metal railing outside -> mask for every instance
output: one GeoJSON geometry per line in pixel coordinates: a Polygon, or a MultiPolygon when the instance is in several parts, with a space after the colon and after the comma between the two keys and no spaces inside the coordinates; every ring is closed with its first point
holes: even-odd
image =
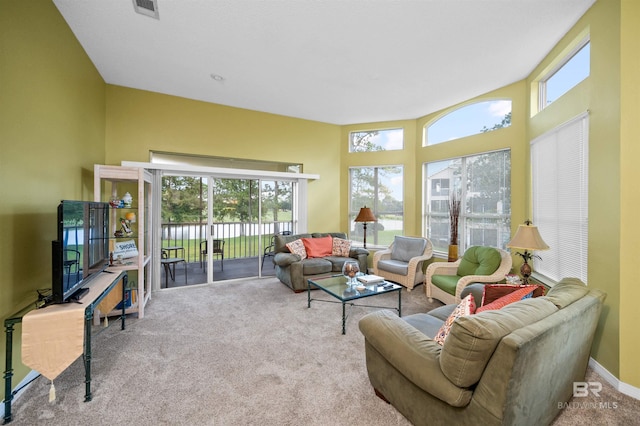
{"type": "MultiPolygon", "coordinates": [[[[262,256],[264,248],[271,244],[271,239],[274,234],[286,231],[293,232],[293,222],[272,222],[259,224],[246,222],[213,223],[213,237],[224,241],[224,259],[244,258],[262,256]],[[262,241],[262,251],[259,244],[260,237],[262,241]]],[[[184,257],[187,262],[199,262],[206,237],[206,223],[162,223],[162,248],[171,247],[182,247],[184,251],[184,257]]]]}

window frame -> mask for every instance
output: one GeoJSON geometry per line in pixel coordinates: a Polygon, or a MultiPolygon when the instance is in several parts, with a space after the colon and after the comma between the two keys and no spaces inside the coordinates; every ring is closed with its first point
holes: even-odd
{"type": "Polygon", "coordinates": [[[513,106],[513,100],[510,98],[497,98],[493,99],[481,99],[461,105],[435,118],[423,126],[422,135],[422,146],[425,147],[438,145],[444,143],[495,131],[510,127],[511,125],[513,106]],[[437,142],[430,142],[428,135],[429,135],[429,129],[446,118],[461,112],[466,109],[483,104],[490,104],[504,101],[509,103],[511,108],[509,112],[503,116],[502,121],[497,123],[493,124],[493,128],[487,128],[485,123],[483,128],[478,130],[476,133],[471,133],[445,140],[441,140],[437,142]],[[506,120],[507,114],[509,117],[509,122],[506,126],[501,124],[506,120]]]}
{"type": "Polygon", "coordinates": [[[390,128],[382,128],[376,129],[358,130],[350,131],[348,138],[348,152],[351,153],[379,152],[395,151],[399,151],[404,149],[404,127],[392,127],[390,128]],[[379,145],[380,149],[366,150],[355,150],[353,143],[353,135],[360,133],[374,133],[391,132],[393,131],[400,131],[402,136],[402,147],[395,149],[386,149],[382,146],[379,145]]]}
{"type": "MultiPolygon", "coordinates": [[[[378,222],[386,215],[400,215],[402,223],[401,229],[395,231],[394,235],[403,235],[405,227],[404,174],[405,176],[405,168],[403,164],[393,164],[391,165],[380,165],[350,166],[348,171],[349,201],[348,221],[349,225],[349,239],[358,244],[363,242],[362,235],[359,234],[359,227],[362,224],[356,224],[354,220],[363,206],[370,207],[378,222]],[[387,211],[381,210],[380,198],[378,190],[380,186],[379,181],[374,186],[374,196],[365,202],[365,205],[356,205],[354,201],[353,172],[357,169],[373,169],[374,176],[380,176],[379,169],[386,169],[389,168],[399,168],[403,184],[401,188],[401,193],[402,199],[398,200],[401,204],[401,212],[391,210],[387,211]]],[[[379,230],[377,226],[369,223],[367,229],[367,247],[386,247],[391,243],[384,238],[379,238],[379,230]]]]}
{"type": "MultiPolygon", "coordinates": [[[[563,59],[540,79],[538,83],[538,111],[542,111],[558,99],[556,99],[547,105],[547,83],[552,78],[564,67],[584,48],[588,45],[590,45],[590,34],[588,34],[576,44],[563,59]]],[[[590,63],[589,65],[589,72],[585,78],[576,82],[563,93],[560,97],[561,97],[587,78],[590,76],[590,63]]]]}
{"type": "MultiPolygon", "coordinates": [[[[459,253],[463,253],[472,244],[472,231],[480,229],[495,229],[498,248],[505,249],[506,245],[510,238],[511,210],[511,148],[506,148],[498,150],[482,152],[438,161],[423,163],[423,235],[431,239],[434,246],[434,253],[441,257],[447,257],[446,247],[439,249],[439,243],[434,241],[430,226],[430,217],[437,217],[446,218],[446,229],[449,230],[449,214],[440,212],[435,213],[431,212],[432,201],[438,201],[431,198],[429,192],[431,181],[428,174],[428,164],[460,160],[460,175],[452,178],[449,187],[450,191],[459,191],[461,203],[461,213],[459,219],[459,253]],[[467,159],[495,153],[509,153],[509,169],[503,171],[509,192],[509,206],[502,206],[502,212],[482,214],[471,212],[467,213],[468,208],[467,204],[469,199],[466,187],[462,188],[461,182],[468,173],[467,159]],[[468,224],[477,219],[500,220],[504,221],[504,225],[500,227],[478,228],[468,224]]],[[[447,238],[447,248],[449,243],[447,238]]]]}

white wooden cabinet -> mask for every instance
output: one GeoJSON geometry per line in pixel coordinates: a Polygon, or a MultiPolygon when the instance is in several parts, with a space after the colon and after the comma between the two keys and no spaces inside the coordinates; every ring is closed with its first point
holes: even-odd
{"type": "Polygon", "coordinates": [[[122,200],[127,192],[132,196],[131,206],[111,207],[110,212],[110,238],[109,249],[113,253],[116,242],[134,241],[137,247],[138,252],[137,256],[124,259],[122,264],[115,257],[113,264],[109,269],[115,271],[127,270],[129,275],[129,288],[133,289],[132,295],[133,301],[132,306],[126,309],[127,314],[137,312],[139,318],[144,317],[144,308],[151,295],[151,253],[152,253],[149,215],[152,195],[151,174],[143,168],[102,165],[95,164],[94,169],[94,201],[108,202],[118,200],[122,200]],[[131,219],[135,214],[135,221],[131,220],[125,224],[132,231],[127,235],[116,234],[122,227],[121,219],[131,219]]]}

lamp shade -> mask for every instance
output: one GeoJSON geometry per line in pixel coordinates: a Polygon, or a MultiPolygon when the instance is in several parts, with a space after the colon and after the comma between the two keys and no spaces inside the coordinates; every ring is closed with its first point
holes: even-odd
{"type": "Polygon", "coordinates": [[[518,227],[515,235],[507,245],[507,247],[525,250],[548,250],[549,246],[544,242],[536,226],[527,224],[523,224],[518,227]]]}
{"type": "Polygon", "coordinates": [[[373,222],[377,221],[371,209],[365,206],[364,207],[360,209],[359,213],[355,219],[354,221],[357,222],[373,222]]]}

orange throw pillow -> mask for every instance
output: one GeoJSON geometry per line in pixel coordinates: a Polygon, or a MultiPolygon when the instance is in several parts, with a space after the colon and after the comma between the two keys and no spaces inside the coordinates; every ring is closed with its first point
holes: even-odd
{"type": "Polygon", "coordinates": [[[307,254],[307,257],[312,258],[319,258],[333,255],[332,254],[333,244],[333,239],[330,235],[325,237],[311,238],[302,238],[303,243],[307,254]]]}
{"type": "Polygon", "coordinates": [[[507,305],[521,300],[528,297],[531,297],[535,289],[535,286],[527,286],[515,291],[500,298],[486,305],[477,308],[476,313],[488,310],[497,310],[507,305]]]}

